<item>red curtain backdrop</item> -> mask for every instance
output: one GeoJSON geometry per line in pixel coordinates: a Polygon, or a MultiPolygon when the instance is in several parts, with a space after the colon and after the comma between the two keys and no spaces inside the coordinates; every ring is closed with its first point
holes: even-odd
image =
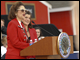
{"type": "Polygon", "coordinates": [[[73,35],[72,20],[71,17],[71,12],[69,11],[64,11],[62,12],[58,12],[50,13],[50,16],[51,24],[54,24],[58,29],[62,29],[64,33],[65,32],[69,34],[69,35],[73,35]]]}

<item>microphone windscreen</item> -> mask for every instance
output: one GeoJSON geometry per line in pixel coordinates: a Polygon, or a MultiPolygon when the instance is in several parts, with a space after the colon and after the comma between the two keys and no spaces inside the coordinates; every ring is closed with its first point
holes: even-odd
{"type": "Polygon", "coordinates": [[[35,22],[33,21],[31,22],[35,24],[35,22]]]}

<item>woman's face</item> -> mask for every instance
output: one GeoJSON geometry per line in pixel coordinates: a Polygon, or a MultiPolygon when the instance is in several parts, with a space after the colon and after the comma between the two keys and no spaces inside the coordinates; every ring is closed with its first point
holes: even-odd
{"type": "Polygon", "coordinates": [[[36,29],[37,37],[41,36],[40,35],[40,30],[38,29],[36,29]]]}
{"type": "Polygon", "coordinates": [[[27,14],[25,14],[25,18],[22,20],[23,24],[28,26],[30,22],[31,15],[27,14]]]}
{"type": "Polygon", "coordinates": [[[25,16],[25,12],[26,10],[24,6],[22,4],[17,10],[19,11],[16,13],[16,17],[21,18],[19,19],[23,19],[25,16]]]}

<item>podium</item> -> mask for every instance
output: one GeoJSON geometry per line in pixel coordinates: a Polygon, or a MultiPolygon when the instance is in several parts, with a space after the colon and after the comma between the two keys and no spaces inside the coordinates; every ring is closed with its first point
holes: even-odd
{"type": "MultiPolygon", "coordinates": [[[[32,45],[20,51],[20,56],[35,56],[36,58],[34,59],[61,59],[61,57],[59,53],[57,48],[57,44],[58,36],[53,36],[49,37],[45,37],[45,38],[40,40],[32,45]]],[[[70,54],[73,54],[73,36],[69,36],[71,44],[71,47],[70,54]]]]}

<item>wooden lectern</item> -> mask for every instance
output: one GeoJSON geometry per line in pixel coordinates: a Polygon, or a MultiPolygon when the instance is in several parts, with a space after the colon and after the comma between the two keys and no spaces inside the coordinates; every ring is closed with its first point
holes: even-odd
{"type": "MultiPolygon", "coordinates": [[[[57,42],[58,36],[53,36],[51,37],[45,37],[44,39],[40,40],[32,45],[20,51],[20,56],[36,56],[36,59],[61,59],[61,57],[58,52],[57,46],[57,42]]],[[[71,49],[70,54],[74,53],[73,52],[73,36],[69,36],[71,44],[71,49]]]]}

